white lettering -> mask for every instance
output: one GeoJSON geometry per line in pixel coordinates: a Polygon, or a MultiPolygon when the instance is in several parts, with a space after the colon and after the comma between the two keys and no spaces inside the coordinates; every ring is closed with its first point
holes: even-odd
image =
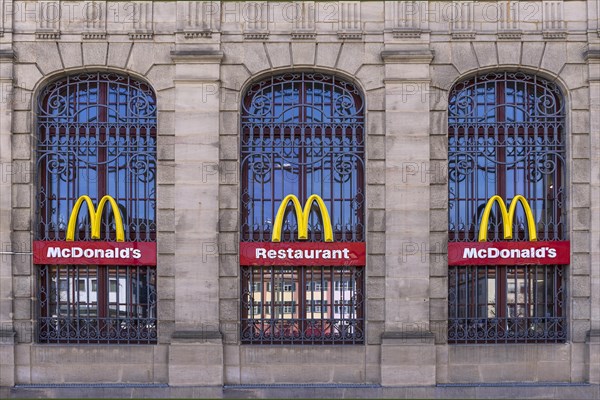
{"type": "Polygon", "coordinates": [[[54,258],[61,257],[61,249],[58,247],[49,247],[47,251],[47,257],[50,258],[54,258]]]}
{"type": "Polygon", "coordinates": [[[256,254],[255,256],[258,260],[258,258],[266,258],[266,254],[267,250],[264,248],[258,248],[255,250],[256,254]]]}
{"type": "Polygon", "coordinates": [[[463,258],[477,258],[477,253],[475,248],[465,248],[463,252],[463,258]]]}

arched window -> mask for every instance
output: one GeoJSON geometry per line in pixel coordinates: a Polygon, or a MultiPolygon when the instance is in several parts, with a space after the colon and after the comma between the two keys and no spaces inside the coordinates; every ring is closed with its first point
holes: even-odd
{"type": "MultiPolygon", "coordinates": [[[[65,241],[69,219],[78,197],[88,195],[96,206],[106,194],[115,199],[123,224],[125,242],[154,242],[156,238],[156,101],[154,93],[148,85],[128,76],[106,72],[71,75],[48,84],[39,94],[37,106],[37,212],[35,235],[38,241],[65,241]]],[[[143,343],[156,342],[156,267],[91,265],[39,265],[39,313],[38,336],[40,342],[77,343],[101,343],[106,342],[143,343]]],[[[90,211],[85,204],[78,217],[74,231],[74,241],[91,241],[90,211]]],[[[116,220],[108,205],[101,214],[101,241],[115,241],[116,220]]]]}
{"type": "MultiPolygon", "coordinates": [[[[271,242],[277,210],[286,196],[294,194],[302,205],[313,195],[321,197],[330,215],[334,242],[364,242],[365,231],[364,172],[364,103],[361,91],[349,82],[327,74],[295,72],[271,77],[251,85],[243,99],[241,117],[241,242],[271,242]]],[[[242,267],[242,291],[241,295],[242,341],[248,343],[270,344],[281,343],[361,343],[364,338],[363,267],[308,267],[263,266],[259,267],[242,267]]],[[[281,228],[281,242],[294,242],[298,236],[298,223],[290,201],[281,228]]],[[[325,238],[322,218],[314,211],[308,222],[308,241],[322,242],[325,238]]]]}
{"type": "MultiPolygon", "coordinates": [[[[518,72],[498,72],[475,77],[456,84],[450,93],[448,125],[449,201],[449,242],[477,241],[484,208],[491,197],[498,195],[508,204],[518,195],[524,196],[531,208],[539,241],[557,241],[566,239],[565,201],[566,197],[565,172],[565,116],[563,96],[556,85],[542,78],[518,72]]],[[[566,327],[563,278],[564,266],[552,265],[497,266],[483,266],[449,267],[449,343],[489,342],[557,342],[566,340],[566,327]]],[[[489,241],[503,241],[505,227],[498,209],[494,207],[485,230],[489,241]]],[[[516,215],[513,221],[513,241],[529,241],[526,215],[521,207],[517,207],[516,215]]]]}

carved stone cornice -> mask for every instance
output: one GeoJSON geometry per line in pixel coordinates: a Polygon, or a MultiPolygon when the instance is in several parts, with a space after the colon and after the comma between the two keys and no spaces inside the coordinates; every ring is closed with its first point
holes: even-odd
{"type": "Polygon", "coordinates": [[[423,63],[430,64],[434,57],[434,51],[427,49],[403,49],[401,50],[385,50],[381,52],[381,56],[382,60],[386,63],[423,63]]]}
{"type": "Polygon", "coordinates": [[[188,50],[175,50],[171,51],[171,58],[174,62],[179,63],[220,63],[224,57],[224,53],[218,50],[204,49],[190,49],[188,50]]]}

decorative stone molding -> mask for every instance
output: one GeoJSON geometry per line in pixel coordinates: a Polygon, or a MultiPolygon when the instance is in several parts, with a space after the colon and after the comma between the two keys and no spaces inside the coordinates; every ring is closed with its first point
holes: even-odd
{"type": "Polygon", "coordinates": [[[176,63],[220,63],[224,57],[224,53],[222,51],[207,49],[196,49],[192,50],[175,50],[171,51],[171,59],[176,63]]]}
{"type": "Polygon", "coordinates": [[[84,2],[83,14],[85,25],[85,30],[82,34],[82,40],[102,40],[106,39],[106,11],[107,9],[105,1],[90,1],[85,3],[84,2]]]}
{"type": "Polygon", "coordinates": [[[249,40],[267,40],[269,36],[269,5],[267,1],[260,1],[262,2],[246,3],[246,11],[247,19],[244,24],[243,38],[249,40]]]}
{"type": "Polygon", "coordinates": [[[316,32],[314,31],[306,31],[308,32],[300,31],[293,31],[291,34],[291,39],[296,40],[312,40],[316,39],[316,32]]]}
{"type": "Polygon", "coordinates": [[[392,33],[393,37],[402,39],[407,38],[420,38],[422,33],[420,21],[422,11],[421,10],[420,2],[414,1],[394,1],[392,5],[393,26],[392,33]]]}
{"type": "Polygon", "coordinates": [[[290,37],[294,40],[314,40],[316,37],[315,12],[315,6],[314,1],[294,1],[294,11],[293,30],[290,37]]]}
{"type": "Polygon", "coordinates": [[[16,56],[15,52],[11,49],[0,49],[0,59],[3,60],[13,60],[17,57],[16,56]]]}
{"type": "Polygon", "coordinates": [[[339,39],[344,40],[361,40],[363,36],[363,32],[338,32],[337,34],[339,39]]]}
{"type": "Polygon", "coordinates": [[[183,32],[184,36],[184,38],[188,39],[203,38],[212,38],[212,31],[208,30],[206,31],[185,31],[183,32]]]}
{"type": "Polygon", "coordinates": [[[60,38],[60,34],[61,6],[59,1],[40,1],[38,4],[38,17],[36,23],[36,39],[50,39],[54,40],[60,38]]]}
{"type": "Polygon", "coordinates": [[[105,40],[107,35],[106,32],[85,32],[83,33],[82,34],[82,39],[85,40],[105,40]]]}
{"type": "Polygon", "coordinates": [[[564,5],[562,0],[556,1],[542,1],[542,16],[543,20],[542,27],[542,34],[544,39],[565,39],[567,35],[564,25],[563,17],[564,13],[563,6],[564,5]]]}
{"type": "Polygon", "coordinates": [[[36,31],[35,35],[37,40],[38,39],[48,39],[55,40],[60,39],[61,34],[60,31],[36,31]]]}
{"type": "Polygon", "coordinates": [[[499,40],[521,40],[522,38],[522,31],[502,31],[497,33],[497,36],[499,40]]]}
{"type": "Polygon", "coordinates": [[[128,35],[130,40],[152,40],[153,38],[153,33],[151,32],[130,32],[128,35]]]}
{"type": "Polygon", "coordinates": [[[186,39],[208,38],[212,38],[213,30],[214,29],[212,17],[213,17],[213,2],[207,1],[178,1],[178,11],[182,16],[184,25],[181,30],[186,39]]]}
{"type": "Polygon", "coordinates": [[[129,32],[129,40],[150,40],[154,37],[153,30],[153,2],[147,1],[142,2],[137,2],[133,3],[133,32],[129,32]]]}
{"type": "Polygon", "coordinates": [[[361,6],[360,2],[353,1],[355,2],[338,2],[338,9],[339,14],[338,21],[338,30],[337,34],[339,39],[346,40],[360,40],[363,36],[361,25],[361,6]]]}
{"type": "Polygon", "coordinates": [[[251,40],[267,40],[269,37],[269,32],[267,31],[262,32],[256,31],[258,32],[247,31],[249,32],[244,32],[244,39],[251,40]]]}
{"type": "Polygon", "coordinates": [[[590,49],[584,52],[584,59],[589,62],[600,62],[600,49],[590,49]]]}
{"type": "Polygon", "coordinates": [[[450,23],[451,35],[453,39],[468,39],[470,40],[475,39],[476,35],[474,28],[475,16],[475,9],[473,1],[455,1],[452,5],[452,19],[450,23]]]}
{"type": "Polygon", "coordinates": [[[434,51],[427,49],[407,49],[405,50],[385,50],[381,52],[381,56],[382,60],[386,63],[425,63],[430,64],[434,57],[434,51]]]}

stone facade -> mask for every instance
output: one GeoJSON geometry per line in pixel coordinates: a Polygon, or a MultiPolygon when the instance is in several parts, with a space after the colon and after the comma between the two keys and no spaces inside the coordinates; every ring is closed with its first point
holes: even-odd
{"type": "MultiPolygon", "coordinates": [[[[597,0],[517,1],[255,2],[152,1],[34,1],[0,0],[0,384],[4,393],[36,393],[31,385],[63,384],[154,385],[158,394],[178,396],[220,396],[224,390],[240,396],[244,390],[265,391],[254,384],[312,384],[322,389],[298,391],[304,395],[332,396],[326,385],[345,387],[344,396],[499,396],[505,389],[476,391],[468,385],[517,383],[547,385],[544,397],[570,398],[599,397],[600,367],[600,6],[597,0]],[[240,283],[237,246],[239,221],[239,129],[241,96],[252,81],[277,73],[297,70],[330,72],[358,84],[366,99],[366,193],[367,197],[366,344],[354,346],[251,346],[239,344],[240,283]],[[31,255],[35,206],[35,96],[46,83],[60,76],[87,70],[124,72],[149,83],[158,96],[158,302],[159,336],[158,345],[43,345],[34,340],[36,274],[31,255]],[[447,111],[449,90],[458,80],[488,71],[524,71],[556,82],[566,96],[568,128],[568,217],[573,263],[567,268],[569,339],[565,344],[447,345],[445,335],[448,285],[446,255],[448,208],[447,161],[447,111]],[[402,386],[422,386],[423,391],[402,391],[402,386]]],[[[94,394],[105,395],[145,393],[125,388],[94,394]]],[[[537,396],[540,392],[525,387],[514,396],[537,396]]]]}

